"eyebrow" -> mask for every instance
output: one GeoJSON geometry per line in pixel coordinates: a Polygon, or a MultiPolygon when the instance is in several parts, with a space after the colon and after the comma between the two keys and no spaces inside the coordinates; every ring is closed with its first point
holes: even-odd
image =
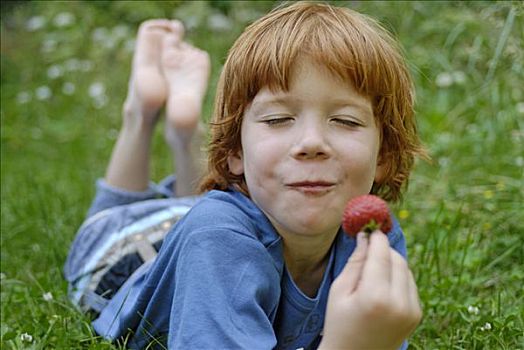
{"type": "MultiPolygon", "coordinates": [[[[278,105],[295,104],[301,100],[291,95],[283,94],[274,94],[269,96],[265,96],[259,99],[255,99],[252,104],[252,109],[256,110],[262,106],[269,105],[278,105]]],[[[352,99],[338,98],[332,98],[334,99],[330,102],[334,105],[340,108],[345,107],[356,108],[361,111],[366,112],[373,112],[368,106],[359,100],[352,99]]]]}
{"type": "Polygon", "coordinates": [[[268,105],[280,104],[284,104],[288,103],[293,99],[288,96],[282,96],[276,95],[278,96],[272,96],[260,98],[253,101],[253,106],[259,105],[263,105],[270,104],[268,105]]]}

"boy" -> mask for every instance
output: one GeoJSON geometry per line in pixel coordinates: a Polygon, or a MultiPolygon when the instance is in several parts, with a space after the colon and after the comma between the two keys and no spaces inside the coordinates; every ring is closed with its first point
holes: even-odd
{"type": "Polygon", "coordinates": [[[411,79],[400,54],[391,38],[371,19],[344,8],[299,2],[270,12],[247,28],[231,48],[220,78],[211,130],[207,172],[199,188],[206,193],[201,197],[183,197],[195,192],[192,180],[198,177],[199,112],[209,73],[209,61],[205,53],[182,42],[182,28],[179,22],[161,21],[146,22],[139,31],[128,97],[124,109],[124,126],[115,147],[105,180],[101,182],[92,209],[74,244],[66,268],[66,275],[72,283],[72,299],[98,314],[93,324],[97,333],[111,339],[125,339],[127,347],[138,348],[157,345],[175,349],[219,348],[292,349],[405,349],[405,340],[420,321],[421,314],[415,282],[405,261],[405,241],[397,222],[388,236],[376,231],[368,239],[361,233],[356,240],[347,237],[339,226],[346,201],[356,196],[372,192],[392,201],[398,199],[416,156],[422,154],[414,123],[411,79]],[[148,185],[147,162],[152,127],[165,100],[166,106],[166,139],[177,160],[177,178],[160,186],[148,185]],[[150,199],[160,192],[176,199],[150,199]],[[163,231],[178,220],[165,238],[163,231]]]}

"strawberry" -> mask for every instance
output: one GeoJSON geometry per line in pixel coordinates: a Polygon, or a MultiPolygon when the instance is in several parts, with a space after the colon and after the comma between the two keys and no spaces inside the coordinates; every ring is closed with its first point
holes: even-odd
{"type": "Polygon", "coordinates": [[[378,229],[387,234],[391,229],[392,223],[387,203],[382,199],[374,195],[368,195],[370,194],[356,197],[349,201],[344,210],[342,225],[344,231],[350,236],[355,237],[358,232],[364,231],[369,233],[377,229],[378,229]]]}

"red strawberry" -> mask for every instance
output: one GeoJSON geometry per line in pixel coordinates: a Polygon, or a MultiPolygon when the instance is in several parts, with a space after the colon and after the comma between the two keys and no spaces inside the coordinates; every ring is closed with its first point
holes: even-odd
{"type": "Polygon", "coordinates": [[[392,224],[388,207],[386,202],[382,199],[374,195],[362,195],[349,201],[344,211],[342,226],[344,231],[350,236],[355,237],[359,231],[371,232],[378,229],[387,234],[391,230],[392,224]]]}

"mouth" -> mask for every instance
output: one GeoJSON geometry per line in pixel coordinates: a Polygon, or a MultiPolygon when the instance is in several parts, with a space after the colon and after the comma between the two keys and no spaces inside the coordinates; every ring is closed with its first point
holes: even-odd
{"type": "Polygon", "coordinates": [[[330,191],[335,187],[335,183],[326,181],[301,181],[299,182],[295,182],[287,184],[286,183],[286,187],[309,195],[321,195],[326,193],[330,191]]]}

